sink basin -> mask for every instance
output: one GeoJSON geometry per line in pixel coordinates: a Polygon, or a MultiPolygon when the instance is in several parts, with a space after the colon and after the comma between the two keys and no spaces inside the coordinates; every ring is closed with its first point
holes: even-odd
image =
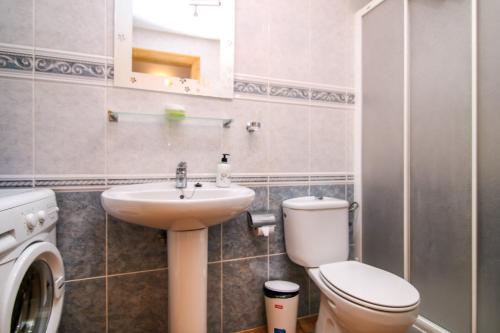
{"type": "Polygon", "coordinates": [[[175,188],[175,183],[171,182],[131,185],[114,187],[102,193],[101,199],[103,207],[110,215],[125,221],[150,227],[176,231],[197,230],[229,220],[244,212],[251,204],[256,194],[253,190],[234,184],[227,188],[216,187],[214,183],[201,183],[202,187],[196,187],[191,183],[183,190],[175,188]]]}
{"type": "Polygon", "coordinates": [[[167,182],[114,187],[102,193],[101,198],[102,204],[107,213],[124,221],[156,228],[166,229],[168,238],[167,244],[168,262],[168,288],[169,292],[168,303],[169,319],[168,324],[170,333],[183,333],[188,332],[207,333],[207,274],[208,252],[208,227],[234,218],[249,208],[255,196],[255,191],[235,184],[225,188],[218,188],[212,183],[202,183],[200,188],[189,182],[186,189],[176,189],[174,183],[167,182]]]}

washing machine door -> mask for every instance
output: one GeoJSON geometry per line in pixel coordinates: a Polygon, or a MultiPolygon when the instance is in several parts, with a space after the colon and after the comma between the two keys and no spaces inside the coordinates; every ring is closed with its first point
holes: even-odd
{"type": "Polygon", "coordinates": [[[64,294],[64,269],[61,255],[55,246],[47,241],[33,244],[26,248],[16,261],[5,284],[6,297],[2,300],[0,332],[17,333],[56,333],[61,316],[64,294]]]}

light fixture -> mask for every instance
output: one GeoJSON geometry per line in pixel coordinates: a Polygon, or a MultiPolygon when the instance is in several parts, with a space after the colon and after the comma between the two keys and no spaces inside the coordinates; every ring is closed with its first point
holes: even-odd
{"type": "Polygon", "coordinates": [[[194,0],[188,5],[193,6],[194,6],[194,16],[197,17],[198,17],[198,6],[213,7],[220,7],[221,5],[221,1],[219,0],[194,0]]]}

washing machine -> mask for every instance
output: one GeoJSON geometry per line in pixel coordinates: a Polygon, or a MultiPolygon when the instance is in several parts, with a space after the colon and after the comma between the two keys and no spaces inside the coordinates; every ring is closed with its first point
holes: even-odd
{"type": "Polygon", "coordinates": [[[60,321],[64,297],[64,268],[62,258],[56,246],[56,222],[58,218],[58,209],[54,192],[48,189],[16,189],[12,190],[0,190],[0,333],[56,333],[60,321]]]}

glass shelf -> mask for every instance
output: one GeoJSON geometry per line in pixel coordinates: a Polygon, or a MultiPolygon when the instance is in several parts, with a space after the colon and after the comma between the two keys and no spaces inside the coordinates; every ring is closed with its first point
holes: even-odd
{"type": "Polygon", "coordinates": [[[198,123],[204,125],[221,125],[225,128],[229,128],[233,120],[228,118],[216,118],[206,117],[188,116],[188,115],[180,117],[176,116],[170,116],[166,114],[158,113],[141,113],[123,112],[119,112],[108,110],[108,121],[113,122],[125,121],[132,122],[157,122],[180,123],[186,122],[193,123],[198,123]]]}

